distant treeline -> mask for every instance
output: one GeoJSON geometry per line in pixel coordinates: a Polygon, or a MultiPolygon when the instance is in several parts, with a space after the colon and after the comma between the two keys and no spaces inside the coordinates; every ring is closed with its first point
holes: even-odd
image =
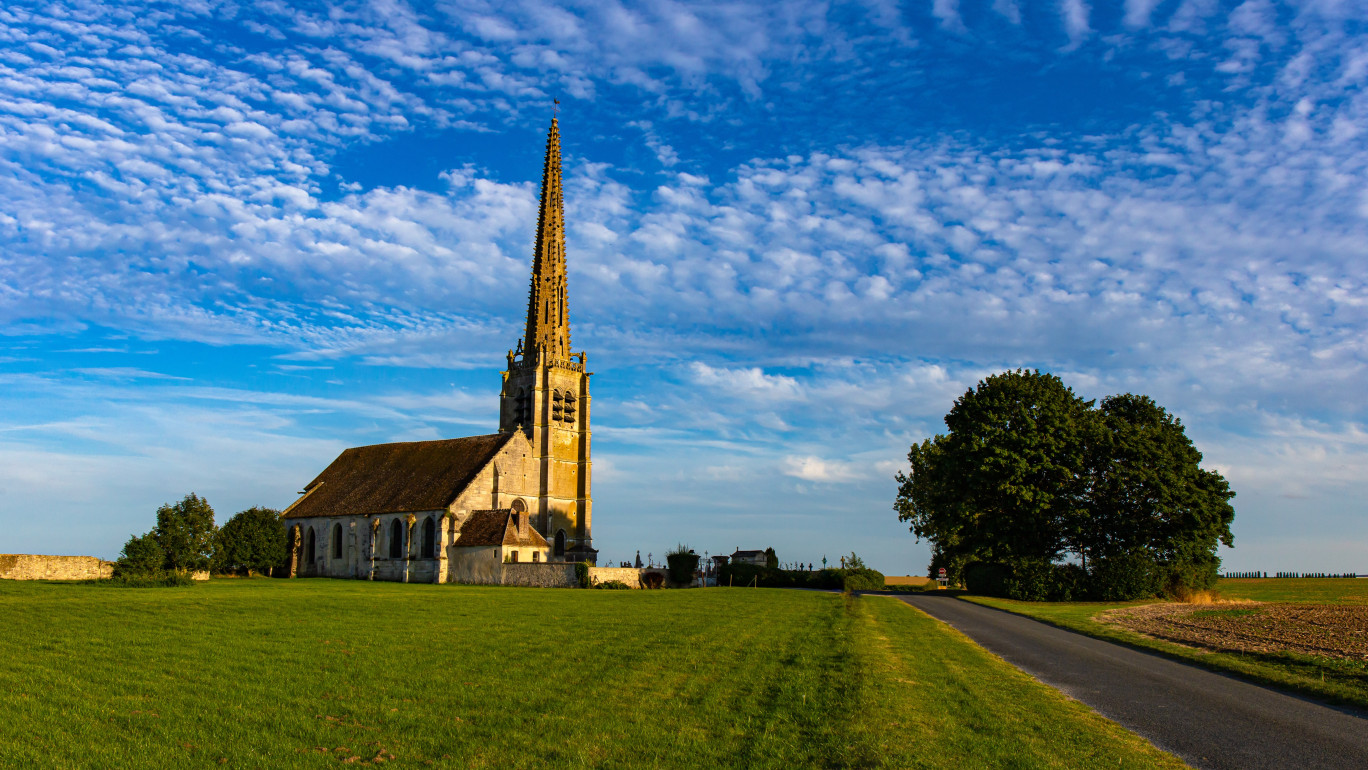
{"type": "MultiPolygon", "coordinates": [[[[1277,578],[1357,578],[1361,576],[1354,573],[1327,573],[1311,572],[1307,573],[1295,572],[1276,572],[1270,577],[1277,578]]],[[[1243,578],[1270,578],[1269,572],[1254,571],[1252,572],[1227,572],[1223,574],[1224,578],[1238,579],[1243,578]]]]}
{"type": "Polygon", "coordinates": [[[721,565],[718,574],[718,585],[739,587],[750,586],[784,588],[804,588],[847,591],[880,590],[884,588],[884,575],[876,570],[861,567],[841,569],[831,568],[811,571],[803,570],[786,570],[743,563],[721,565]]]}

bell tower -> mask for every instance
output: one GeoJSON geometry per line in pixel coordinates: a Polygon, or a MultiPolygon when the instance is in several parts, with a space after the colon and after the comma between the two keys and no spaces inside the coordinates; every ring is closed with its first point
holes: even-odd
{"type": "Polygon", "coordinates": [[[508,351],[500,398],[500,432],[522,430],[531,442],[538,492],[531,519],[552,546],[552,560],[597,562],[591,535],[591,443],[589,377],[586,352],[572,353],[567,301],[564,219],[558,122],[554,117],[549,130],[543,171],[539,215],[533,259],[525,333],[516,350],[508,351]]]}

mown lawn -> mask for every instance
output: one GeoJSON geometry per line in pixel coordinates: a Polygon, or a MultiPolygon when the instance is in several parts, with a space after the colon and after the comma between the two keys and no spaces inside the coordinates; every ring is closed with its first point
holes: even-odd
{"type": "Polygon", "coordinates": [[[1181,767],[1177,760],[992,657],[955,632],[891,598],[758,589],[631,592],[485,588],[314,580],[218,580],[184,589],[129,589],[0,581],[0,767],[330,767],[376,760],[403,767],[603,766],[608,767],[1181,767]]]}
{"type": "MultiPolygon", "coordinates": [[[[1125,603],[1039,603],[963,595],[965,600],[1025,615],[1092,636],[1155,651],[1209,668],[1334,703],[1368,710],[1368,661],[1334,659],[1291,653],[1257,653],[1211,652],[1148,637],[1098,620],[1097,616],[1109,609],[1150,603],[1154,600],[1125,603]]],[[[1267,602],[1358,604],[1368,602],[1368,579],[1270,579],[1232,579],[1218,581],[1216,589],[1221,599],[1244,599],[1267,602]]]]}

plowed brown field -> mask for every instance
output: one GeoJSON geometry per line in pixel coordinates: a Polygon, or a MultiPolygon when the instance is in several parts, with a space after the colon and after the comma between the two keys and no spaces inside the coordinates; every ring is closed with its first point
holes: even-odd
{"type": "Polygon", "coordinates": [[[1173,603],[1155,604],[1111,610],[1101,616],[1102,620],[1154,637],[1210,650],[1268,653],[1284,651],[1324,657],[1368,661],[1368,606],[1244,602],[1212,605],[1197,605],[1173,603]]]}

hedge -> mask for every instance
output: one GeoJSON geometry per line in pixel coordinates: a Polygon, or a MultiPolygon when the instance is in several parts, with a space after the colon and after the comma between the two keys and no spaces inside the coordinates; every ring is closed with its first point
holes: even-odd
{"type": "Polygon", "coordinates": [[[964,584],[971,593],[1027,601],[1125,601],[1167,594],[1175,595],[1205,582],[1215,566],[1203,564],[1184,569],[1158,564],[1141,552],[1096,561],[1087,572],[1079,565],[1030,561],[1013,563],[987,562],[972,562],[964,568],[964,584]]]}
{"type": "Polygon", "coordinates": [[[738,587],[757,585],[761,587],[802,588],[849,591],[864,590],[879,590],[884,588],[884,575],[872,569],[825,569],[816,571],[798,570],[784,570],[742,563],[722,565],[718,574],[720,586],[730,585],[738,587]]]}

